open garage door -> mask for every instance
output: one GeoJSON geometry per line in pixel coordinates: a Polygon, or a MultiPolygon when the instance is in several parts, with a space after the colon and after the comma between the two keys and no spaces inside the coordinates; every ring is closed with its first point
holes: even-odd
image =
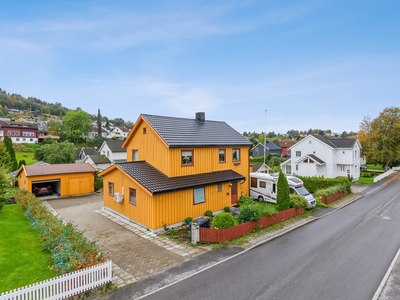
{"type": "Polygon", "coordinates": [[[37,197],[44,196],[53,195],[55,194],[60,195],[61,193],[61,183],[60,179],[51,179],[53,180],[33,181],[32,184],[32,193],[34,193],[37,197]]]}
{"type": "Polygon", "coordinates": [[[77,195],[89,193],[93,191],[93,188],[91,187],[89,178],[82,178],[79,177],[75,178],[70,178],[69,181],[69,190],[68,195],[77,195]]]}

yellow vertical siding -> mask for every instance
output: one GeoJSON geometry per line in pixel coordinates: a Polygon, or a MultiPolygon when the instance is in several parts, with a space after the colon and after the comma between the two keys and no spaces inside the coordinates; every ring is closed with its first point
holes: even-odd
{"type": "Polygon", "coordinates": [[[127,176],[127,175],[118,169],[116,169],[104,175],[103,174],[104,196],[104,205],[116,211],[145,226],[153,229],[153,196],[127,176]],[[114,193],[122,193],[122,187],[124,187],[124,198],[123,203],[118,203],[114,201],[114,197],[109,195],[109,189],[108,182],[114,182],[114,193]],[[136,189],[136,206],[129,203],[129,188],[136,189]]]}
{"type": "MultiPolygon", "coordinates": [[[[194,204],[194,200],[193,189],[186,190],[156,195],[153,196],[154,200],[154,210],[155,214],[154,227],[153,229],[163,227],[164,225],[169,225],[184,221],[188,217],[197,217],[203,215],[207,210],[216,211],[224,209],[227,206],[232,206],[231,202],[230,183],[223,183],[221,192],[217,192],[218,185],[205,186],[205,197],[206,201],[204,203],[194,204]]],[[[239,181],[238,188],[238,195],[240,198],[240,192],[241,186],[239,181]]]]}
{"type": "Polygon", "coordinates": [[[149,125],[144,122],[140,120],[140,122],[136,131],[127,146],[127,161],[133,161],[132,150],[138,150],[138,160],[144,160],[168,176],[169,176],[169,164],[168,147],[149,125]],[[143,128],[146,128],[146,134],[143,134],[143,128]]]}
{"type": "Polygon", "coordinates": [[[66,196],[82,194],[94,192],[94,173],[77,173],[52,175],[38,176],[32,176],[26,177],[23,170],[19,175],[19,187],[26,190],[32,194],[32,182],[39,181],[60,179],[60,190],[61,196],[66,196]],[[25,185],[23,184],[25,180],[25,185]]]}
{"type": "Polygon", "coordinates": [[[190,175],[225,170],[232,170],[247,177],[248,177],[249,167],[249,147],[214,147],[212,148],[170,148],[169,152],[170,168],[170,177],[190,175]],[[193,150],[193,166],[181,166],[181,150],[193,150]],[[240,149],[240,164],[236,165],[232,160],[232,149],[240,149]],[[219,163],[219,149],[226,149],[226,163],[219,163]]]}

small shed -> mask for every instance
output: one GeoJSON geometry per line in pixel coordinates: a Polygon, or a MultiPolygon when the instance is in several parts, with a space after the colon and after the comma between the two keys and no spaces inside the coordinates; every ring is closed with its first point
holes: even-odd
{"type": "Polygon", "coordinates": [[[94,192],[94,182],[97,169],[90,164],[86,163],[77,163],[75,164],[64,164],[42,165],[37,165],[21,166],[16,175],[18,178],[20,188],[26,190],[31,193],[33,192],[34,188],[38,188],[50,186],[53,192],[61,196],[69,196],[90,193],[94,192]]]}

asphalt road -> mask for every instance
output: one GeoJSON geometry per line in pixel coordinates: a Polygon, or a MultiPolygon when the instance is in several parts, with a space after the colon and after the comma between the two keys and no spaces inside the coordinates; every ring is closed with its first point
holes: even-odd
{"type": "Polygon", "coordinates": [[[252,250],[149,296],[144,299],[275,299],[302,299],[306,300],[319,299],[360,299],[364,300],[372,298],[400,246],[400,178],[358,201],[313,223],[307,225],[269,243],[252,250]]]}

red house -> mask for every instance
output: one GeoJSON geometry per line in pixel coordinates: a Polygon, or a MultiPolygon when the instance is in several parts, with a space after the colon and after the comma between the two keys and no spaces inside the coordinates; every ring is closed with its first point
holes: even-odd
{"type": "Polygon", "coordinates": [[[4,140],[4,136],[9,136],[13,143],[38,143],[38,128],[32,124],[19,122],[0,121],[0,140],[4,140]]]}
{"type": "Polygon", "coordinates": [[[291,147],[295,144],[296,144],[296,141],[290,140],[280,140],[278,143],[279,145],[282,149],[282,157],[287,157],[287,154],[289,154],[292,152],[288,149],[291,147]]]}

